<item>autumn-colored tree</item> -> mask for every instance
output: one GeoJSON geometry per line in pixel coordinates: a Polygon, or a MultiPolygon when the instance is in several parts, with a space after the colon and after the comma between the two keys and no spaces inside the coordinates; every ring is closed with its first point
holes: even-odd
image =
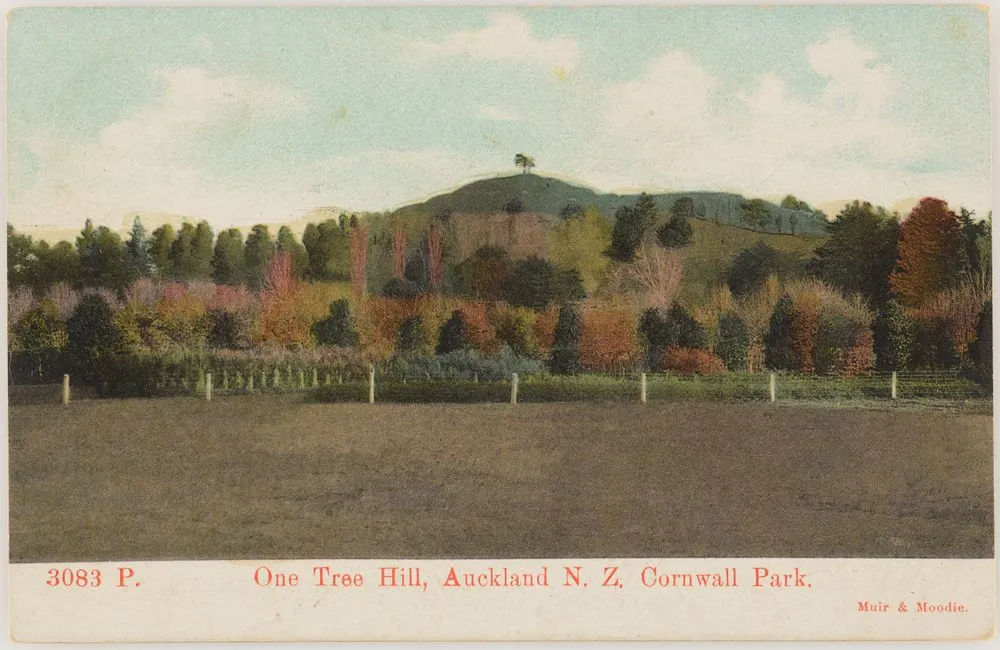
{"type": "Polygon", "coordinates": [[[440,226],[436,223],[431,223],[427,232],[427,252],[429,281],[432,292],[440,292],[444,274],[443,251],[440,226]]]}
{"type": "Polygon", "coordinates": [[[633,369],[643,355],[634,321],[634,315],[628,310],[588,308],[583,311],[579,345],[580,362],[583,370],[601,372],[621,372],[633,369]]]}
{"type": "Polygon", "coordinates": [[[704,349],[688,348],[677,346],[670,346],[665,350],[661,364],[664,370],[681,375],[715,375],[724,373],[726,368],[723,362],[719,357],[704,349]]]}
{"type": "Polygon", "coordinates": [[[933,295],[958,285],[967,268],[966,251],[961,219],[949,209],[946,202],[935,198],[923,198],[900,225],[899,255],[897,268],[890,277],[890,286],[904,306],[913,307],[918,306],[933,295]]]}
{"type": "Polygon", "coordinates": [[[796,301],[792,309],[791,328],[790,335],[791,369],[810,373],[815,371],[814,352],[820,329],[820,311],[818,301],[815,296],[805,294],[796,301]]]}
{"type": "Polygon", "coordinates": [[[645,289],[646,300],[649,306],[665,312],[670,306],[679,291],[684,269],[680,253],[658,247],[645,246],[639,250],[631,267],[631,273],[634,280],[645,289]]]}
{"type": "Polygon", "coordinates": [[[301,283],[295,278],[292,259],[288,253],[275,253],[265,268],[260,295],[261,310],[260,323],[260,339],[263,344],[285,347],[295,349],[309,346],[313,342],[311,330],[314,319],[300,299],[301,283]]]}
{"type": "Polygon", "coordinates": [[[368,246],[368,228],[363,226],[358,226],[351,229],[351,264],[350,277],[352,288],[357,296],[365,293],[366,289],[367,252],[368,246]]]}

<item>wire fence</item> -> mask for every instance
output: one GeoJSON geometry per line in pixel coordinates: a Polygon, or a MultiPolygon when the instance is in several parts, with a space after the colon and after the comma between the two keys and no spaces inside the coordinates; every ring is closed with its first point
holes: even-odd
{"type": "Polygon", "coordinates": [[[119,385],[117,391],[103,392],[120,396],[198,396],[210,399],[214,396],[303,392],[327,402],[443,403],[592,401],[651,402],[668,400],[810,402],[888,402],[892,400],[935,400],[958,403],[973,401],[985,402],[991,398],[991,390],[955,371],[923,371],[879,372],[855,376],[824,376],[789,373],[728,373],[710,376],[640,373],[553,375],[549,374],[507,375],[492,371],[481,373],[473,369],[440,371],[406,372],[396,368],[336,369],[291,364],[258,369],[200,368],[181,373],[167,372],[142,377],[140,383],[119,385]]]}

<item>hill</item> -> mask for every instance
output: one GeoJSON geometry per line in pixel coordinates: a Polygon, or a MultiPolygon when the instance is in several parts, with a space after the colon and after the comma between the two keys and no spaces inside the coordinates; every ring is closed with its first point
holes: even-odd
{"type": "MultiPolygon", "coordinates": [[[[521,210],[537,213],[559,214],[566,208],[594,205],[610,217],[621,207],[635,202],[639,195],[604,193],[557,179],[534,174],[518,174],[476,181],[423,202],[404,206],[394,213],[404,215],[416,212],[424,212],[434,215],[446,213],[491,213],[504,209],[516,201],[521,210]]],[[[785,209],[769,201],[758,200],[757,204],[763,214],[760,225],[751,224],[744,220],[744,207],[748,201],[746,197],[734,193],[693,191],[654,194],[653,198],[661,211],[666,212],[681,196],[693,199],[697,218],[718,225],[727,225],[762,233],[803,235],[809,237],[824,236],[825,219],[820,215],[809,211],[785,209]]]]}

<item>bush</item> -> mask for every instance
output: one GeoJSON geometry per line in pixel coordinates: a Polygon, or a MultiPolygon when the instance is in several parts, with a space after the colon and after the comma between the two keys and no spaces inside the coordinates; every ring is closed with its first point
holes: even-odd
{"type": "Polygon", "coordinates": [[[492,322],[495,329],[497,341],[510,347],[518,356],[533,358],[539,358],[541,353],[534,330],[536,319],[535,313],[527,308],[507,306],[504,302],[495,308],[492,315],[492,322]]]}
{"type": "Polygon", "coordinates": [[[836,374],[845,370],[846,358],[854,343],[857,326],[843,315],[832,313],[824,313],[820,315],[818,331],[812,356],[816,372],[820,374],[836,374]]]}
{"type": "Polygon", "coordinates": [[[419,355],[424,352],[423,327],[423,321],[420,315],[416,315],[407,319],[401,324],[398,335],[398,340],[396,349],[398,354],[404,356],[410,356],[419,355]]]}
{"type": "Polygon", "coordinates": [[[686,246],[692,242],[693,234],[693,228],[685,217],[678,215],[672,217],[656,231],[657,240],[660,245],[666,248],[678,248],[686,246]]]}
{"type": "Polygon", "coordinates": [[[396,357],[384,367],[384,374],[391,379],[398,380],[404,378],[418,380],[427,378],[436,379],[461,380],[501,381],[509,379],[512,373],[516,373],[520,376],[536,375],[544,372],[544,365],[538,360],[525,358],[515,354],[508,346],[502,346],[496,357],[488,357],[475,350],[462,349],[430,357],[407,358],[403,357],[396,357]]]}
{"type": "Polygon", "coordinates": [[[460,310],[454,310],[448,320],[442,326],[439,331],[438,343],[435,351],[437,355],[442,355],[457,351],[468,347],[468,327],[466,323],[465,317],[460,310]]]}
{"type": "Polygon", "coordinates": [[[736,372],[746,371],[749,343],[749,331],[743,320],[733,312],[725,312],[720,316],[715,348],[715,354],[721,359],[728,370],[736,372]]]}
{"type": "Polygon", "coordinates": [[[874,322],[874,347],[877,369],[881,371],[901,370],[908,367],[910,352],[913,345],[914,328],[912,322],[902,307],[894,300],[889,300],[882,308],[874,322]]]}
{"type": "Polygon", "coordinates": [[[580,316],[576,308],[572,306],[565,306],[560,309],[555,331],[555,340],[551,351],[550,368],[553,373],[560,374],[573,374],[579,372],[581,368],[580,357],[580,345],[581,327],[580,316]]]}
{"type": "Polygon", "coordinates": [[[501,300],[504,296],[512,274],[514,266],[509,254],[505,249],[494,246],[484,246],[479,248],[470,256],[455,267],[455,275],[460,293],[483,300],[501,300]]]}
{"type": "Polygon", "coordinates": [[[536,310],[544,310],[551,304],[561,304],[581,299],[586,296],[579,273],[575,270],[563,270],[547,260],[534,256],[519,261],[514,267],[506,292],[507,300],[513,305],[526,307],[536,310]]]}
{"type": "Polygon", "coordinates": [[[961,360],[956,348],[951,329],[948,322],[942,318],[922,319],[914,321],[914,328],[913,345],[910,352],[910,368],[915,369],[950,369],[957,368],[960,364],[961,360]]]}
{"type": "Polygon", "coordinates": [[[631,311],[618,309],[592,309],[583,311],[579,348],[581,365],[584,370],[596,372],[619,372],[633,370],[641,355],[641,351],[634,323],[634,316],[631,311]]]}
{"type": "Polygon", "coordinates": [[[979,382],[985,386],[992,386],[992,301],[988,300],[983,307],[977,324],[976,337],[970,347],[970,357],[977,367],[979,382]]]}
{"type": "Polygon", "coordinates": [[[383,288],[382,295],[386,297],[400,299],[407,299],[419,296],[422,292],[420,285],[416,282],[406,279],[392,279],[385,284],[383,288]]]}
{"type": "Polygon", "coordinates": [[[88,294],[83,297],[66,324],[68,338],[67,349],[70,361],[76,374],[80,375],[84,382],[100,387],[106,378],[107,367],[110,361],[125,351],[125,346],[120,333],[114,323],[113,314],[109,305],[99,294],[88,294]]]}
{"type": "Polygon", "coordinates": [[[722,360],[713,354],[703,349],[689,348],[677,346],[670,346],[665,351],[662,363],[664,369],[677,374],[686,375],[716,375],[724,373],[726,368],[722,360]]]}
{"type": "Polygon", "coordinates": [[[57,307],[51,300],[43,299],[38,305],[25,313],[15,324],[11,331],[11,350],[19,352],[40,353],[52,350],[61,350],[65,348],[68,340],[66,326],[60,318],[57,307]]]}
{"type": "Polygon", "coordinates": [[[794,369],[791,343],[794,307],[791,297],[786,294],[782,294],[775,306],[770,319],[768,330],[764,337],[765,355],[765,367],[774,370],[789,370],[794,369]]]}
{"type": "Polygon", "coordinates": [[[348,299],[342,298],[330,303],[329,315],[326,319],[319,321],[312,326],[312,333],[319,345],[346,347],[355,347],[358,343],[358,336],[350,310],[350,305],[348,299]]]}

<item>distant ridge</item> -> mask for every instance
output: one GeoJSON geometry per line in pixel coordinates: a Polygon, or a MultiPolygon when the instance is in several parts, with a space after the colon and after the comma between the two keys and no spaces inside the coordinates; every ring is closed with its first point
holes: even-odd
{"type": "MultiPolygon", "coordinates": [[[[535,174],[518,174],[475,181],[452,191],[435,196],[423,202],[411,204],[398,209],[393,213],[402,216],[415,212],[425,212],[435,215],[445,213],[490,213],[503,210],[513,200],[519,200],[521,209],[528,212],[558,214],[568,207],[593,205],[610,217],[621,207],[633,203],[640,194],[625,194],[603,193],[558,179],[535,174]]],[[[808,211],[785,209],[771,202],[765,202],[770,218],[766,226],[751,226],[741,219],[743,205],[748,199],[738,194],[719,192],[692,191],[652,194],[659,209],[665,212],[682,196],[693,199],[697,218],[716,223],[734,226],[758,232],[778,234],[792,234],[792,225],[794,221],[794,234],[808,236],[823,236],[825,221],[822,215],[808,211]]]]}

